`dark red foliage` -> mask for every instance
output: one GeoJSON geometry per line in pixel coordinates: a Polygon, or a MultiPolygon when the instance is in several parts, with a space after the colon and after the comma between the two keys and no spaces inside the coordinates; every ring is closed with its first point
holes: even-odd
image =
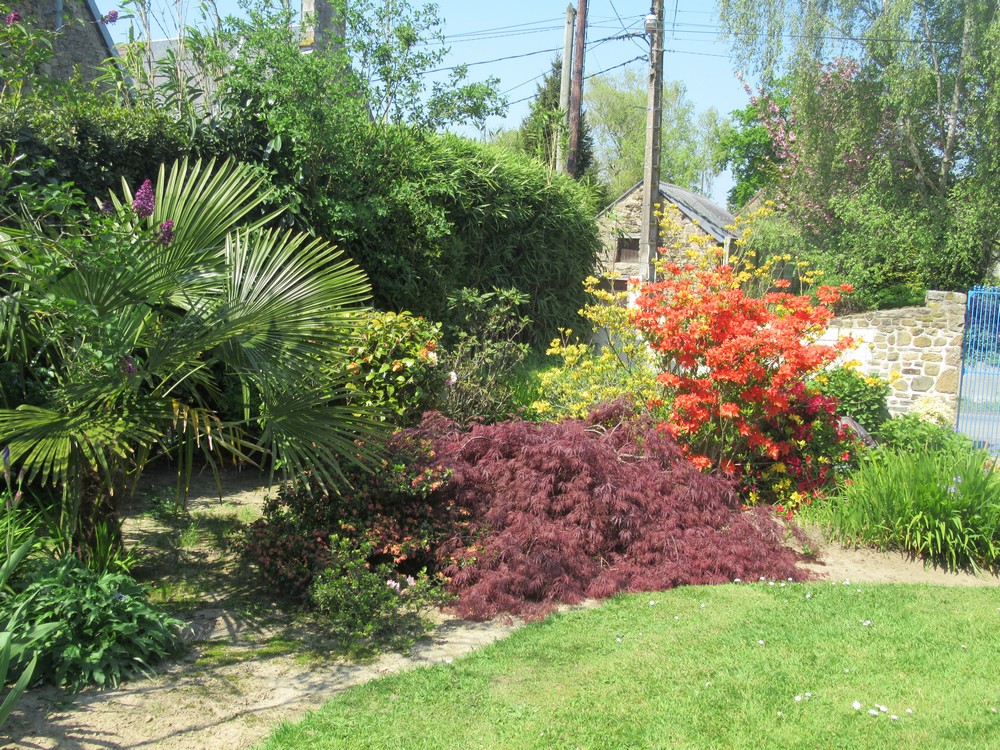
{"type": "Polygon", "coordinates": [[[530,617],[540,617],[558,603],[575,603],[590,597],[606,597],[615,593],[660,590],[684,584],[709,584],[761,577],[802,580],[808,575],[795,567],[796,554],[782,545],[784,530],[764,509],[742,512],[733,482],[703,474],[683,459],[677,444],[651,423],[626,420],[625,411],[613,405],[585,421],[568,420],[560,423],[511,422],[476,426],[466,433],[439,415],[430,415],[413,432],[433,442],[436,460],[455,473],[440,491],[461,519],[437,550],[438,561],[458,598],[457,609],[464,618],[483,619],[505,612],[530,617]]]}

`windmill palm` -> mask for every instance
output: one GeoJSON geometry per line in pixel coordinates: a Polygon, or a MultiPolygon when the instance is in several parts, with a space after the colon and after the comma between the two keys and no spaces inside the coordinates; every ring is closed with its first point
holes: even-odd
{"type": "Polygon", "coordinates": [[[79,231],[51,240],[36,231],[0,234],[4,297],[0,303],[0,344],[4,358],[44,376],[43,402],[0,410],[0,445],[9,446],[11,463],[22,467],[28,480],[62,487],[64,524],[72,531],[96,509],[113,509],[116,497],[133,486],[149,457],[166,452],[177,460],[180,492],[186,487],[195,453],[202,453],[214,469],[222,457],[265,462],[286,472],[310,469],[323,483],[338,485],[343,461],[364,461],[364,447],[378,423],[346,403],[340,358],[354,338],[369,285],[363,272],[328,243],[306,235],[263,228],[273,216],[247,220],[267,196],[262,183],[247,166],[183,161],[160,171],[156,186],[146,185],[134,194],[126,186],[104,206],[104,214],[81,217],[79,231]],[[228,416],[218,409],[221,373],[237,381],[244,400],[241,416],[228,416]]]}

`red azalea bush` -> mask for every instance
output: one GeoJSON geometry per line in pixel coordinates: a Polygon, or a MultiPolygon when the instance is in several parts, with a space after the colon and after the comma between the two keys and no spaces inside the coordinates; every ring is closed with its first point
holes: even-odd
{"type": "MultiPolygon", "coordinates": [[[[716,468],[739,476],[747,485],[749,498],[798,503],[833,476],[819,459],[851,452],[851,443],[835,428],[834,403],[804,391],[804,378],[825,366],[852,343],[846,338],[831,346],[815,342],[834,315],[829,307],[851,288],[818,287],[816,304],[810,296],[778,291],[751,298],[741,287],[736,274],[728,265],[706,271],[664,263],[665,281],[642,285],[632,320],[659,356],[664,370],[659,380],[675,394],[665,428],[678,439],[691,462],[702,469],[716,468]],[[774,473],[789,475],[787,482],[774,480],[774,473]]],[[[788,281],[777,280],[774,286],[787,287],[788,281]]]]}
{"type": "Polygon", "coordinates": [[[614,404],[586,420],[566,420],[559,423],[510,422],[475,426],[467,433],[439,415],[428,416],[419,428],[423,435],[433,435],[439,458],[455,475],[440,491],[462,516],[438,550],[439,564],[457,598],[457,609],[464,618],[485,619],[502,612],[538,617],[559,603],[575,603],[589,597],[606,597],[620,591],[664,590],[678,585],[718,583],[759,577],[804,579],[805,575],[795,567],[796,554],[782,545],[784,529],[763,509],[743,513],[732,481],[701,473],[685,459],[674,440],[651,421],[632,421],[628,409],[614,404]]]}

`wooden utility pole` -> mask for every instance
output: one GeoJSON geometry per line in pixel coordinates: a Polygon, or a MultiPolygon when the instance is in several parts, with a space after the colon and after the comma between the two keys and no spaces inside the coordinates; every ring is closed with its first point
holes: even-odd
{"type": "Polygon", "coordinates": [[[569,136],[567,166],[568,173],[574,177],[578,177],[578,161],[580,142],[580,124],[582,105],[584,61],[587,18],[587,0],[578,0],[578,7],[576,24],[575,47],[573,51],[573,64],[571,88],[571,96],[569,112],[569,136]]]}
{"type": "Polygon", "coordinates": [[[560,107],[560,120],[559,127],[553,129],[555,140],[556,170],[565,174],[568,170],[564,155],[563,141],[568,131],[569,121],[571,77],[573,50],[574,24],[577,12],[571,3],[566,8],[566,22],[564,38],[564,47],[561,66],[560,107]]]}
{"type": "Polygon", "coordinates": [[[653,0],[652,10],[646,21],[646,31],[650,38],[651,45],[647,111],[647,124],[643,188],[642,221],[640,239],[640,248],[646,260],[645,281],[655,281],[655,261],[657,257],[659,235],[657,218],[655,213],[660,177],[660,162],[662,123],[663,53],[663,0],[653,0]]]}

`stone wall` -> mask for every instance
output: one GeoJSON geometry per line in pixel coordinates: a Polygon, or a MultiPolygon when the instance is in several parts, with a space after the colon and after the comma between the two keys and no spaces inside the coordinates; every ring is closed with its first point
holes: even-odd
{"type": "Polygon", "coordinates": [[[893,383],[888,404],[892,414],[905,413],[917,401],[926,395],[940,396],[951,409],[957,409],[961,369],[961,359],[966,303],[966,295],[952,292],[929,291],[924,306],[863,313],[835,318],[821,341],[829,343],[843,336],[855,338],[855,348],[842,355],[844,360],[860,361],[860,371],[878,376],[893,383]]]}
{"type": "MultiPolygon", "coordinates": [[[[18,0],[10,5],[20,12],[24,21],[36,27],[51,31],[60,30],[53,43],[53,57],[45,66],[45,72],[62,80],[70,80],[77,68],[85,81],[96,77],[98,66],[113,54],[110,37],[107,30],[100,21],[101,13],[95,2],[86,0],[62,0],[61,24],[56,19],[57,0],[18,0]]],[[[112,3],[108,5],[108,10],[120,7],[112,3]]]]}
{"type": "MultiPolygon", "coordinates": [[[[616,262],[617,246],[619,237],[639,237],[641,232],[643,191],[641,185],[597,217],[603,252],[599,258],[599,269],[601,274],[610,278],[625,279],[634,277],[645,278],[646,270],[645,262],[633,263],[616,262]]],[[[683,247],[678,257],[671,260],[684,262],[683,253],[686,248],[701,250],[706,247],[705,239],[708,238],[707,246],[718,247],[719,243],[693,221],[678,213],[676,219],[680,225],[679,233],[683,247]]]]}

